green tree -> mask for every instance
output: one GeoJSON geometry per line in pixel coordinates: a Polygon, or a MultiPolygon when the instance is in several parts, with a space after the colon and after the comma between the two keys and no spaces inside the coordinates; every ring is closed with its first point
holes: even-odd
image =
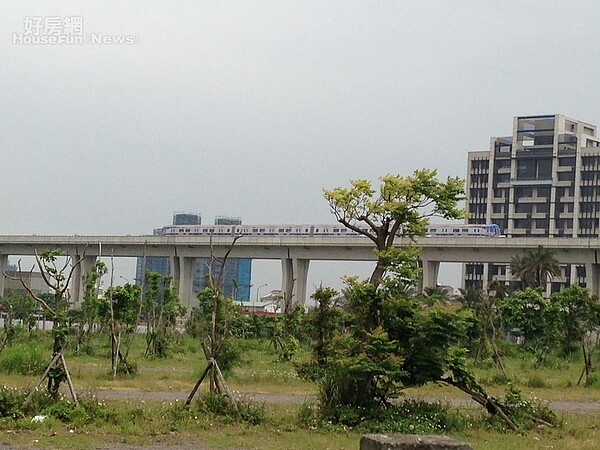
{"type": "Polygon", "coordinates": [[[363,179],[352,180],[350,188],[340,187],[324,191],[324,196],[338,222],[350,229],[372,240],[375,245],[378,259],[369,282],[375,286],[379,286],[387,270],[395,271],[399,277],[414,282],[415,274],[416,254],[415,249],[408,246],[401,248],[394,247],[396,237],[405,237],[412,238],[424,235],[430,217],[453,219],[463,217],[463,212],[456,204],[464,196],[464,180],[448,177],[445,183],[436,179],[437,171],[424,169],[414,171],[413,176],[387,175],[380,178],[381,183],[379,189],[375,190],[369,180],[363,179]]]}
{"type": "MultiPolygon", "coordinates": [[[[334,332],[331,342],[325,349],[326,362],[320,389],[320,401],[324,418],[336,421],[341,419],[341,414],[345,409],[362,408],[371,409],[385,406],[405,388],[419,386],[431,381],[457,380],[467,372],[461,359],[465,352],[463,348],[472,313],[465,310],[458,310],[456,305],[435,304],[430,306],[416,299],[411,299],[385,286],[377,288],[369,283],[350,279],[348,288],[344,292],[348,301],[349,325],[346,329],[334,332]],[[375,312],[378,316],[375,322],[367,318],[375,312]]],[[[473,380],[469,380],[469,388],[476,386],[473,380]]]]}
{"type": "Polygon", "coordinates": [[[13,320],[19,320],[23,326],[26,326],[29,332],[35,327],[36,321],[36,302],[31,296],[17,293],[10,293],[0,301],[0,312],[6,313],[5,328],[5,334],[3,344],[0,344],[0,349],[6,345],[10,345],[14,334],[14,325],[13,320]]]}
{"type": "Polygon", "coordinates": [[[129,352],[138,324],[140,315],[141,303],[141,289],[136,285],[127,283],[122,286],[111,287],[105,294],[104,315],[108,320],[110,325],[111,353],[111,368],[112,376],[116,377],[117,373],[133,375],[136,367],[128,361],[129,352]],[[126,350],[122,350],[124,344],[126,350]]]}
{"type": "Polygon", "coordinates": [[[145,317],[146,325],[146,355],[162,357],[166,356],[169,348],[175,335],[177,319],[182,316],[185,312],[180,300],[172,287],[172,277],[155,272],[150,271],[146,273],[146,283],[147,289],[144,298],[142,313],[145,317]]]}
{"type": "Polygon", "coordinates": [[[328,349],[336,331],[339,332],[342,328],[342,310],[334,305],[334,298],[337,294],[336,290],[331,288],[327,288],[320,286],[311,297],[316,301],[316,307],[309,312],[307,319],[307,326],[310,334],[313,340],[313,358],[317,365],[321,367],[325,366],[327,362],[328,349]]]}
{"type": "MultiPolygon", "coordinates": [[[[74,271],[81,263],[82,259],[75,260],[67,256],[63,256],[62,249],[57,248],[45,251],[40,254],[35,250],[35,261],[44,282],[50,289],[50,296],[46,296],[35,294],[24,278],[20,260],[18,264],[18,270],[19,276],[10,278],[18,280],[36,302],[40,308],[46,312],[53,321],[52,333],[53,337],[53,357],[44,376],[48,378],[47,389],[51,395],[58,396],[60,385],[63,381],[68,381],[74,401],[77,402],[67,369],[63,353],[69,333],[68,318],[69,300],[68,291],[74,271]]],[[[27,401],[31,399],[32,392],[27,401]]]]}
{"type": "Polygon", "coordinates": [[[524,287],[540,287],[544,288],[548,279],[561,275],[561,270],[559,262],[552,250],[543,247],[540,245],[534,249],[526,250],[523,255],[518,255],[512,258],[510,265],[513,278],[519,279],[524,287]]]}
{"type": "Polygon", "coordinates": [[[88,345],[90,337],[100,316],[100,310],[102,301],[99,297],[100,285],[100,281],[103,275],[107,274],[107,268],[104,262],[97,260],[91,271],[83,276],[84,292],[81,307],[70,311],[71,317],[75,323],[74,326],[76,352],[78,355],[83,345],[86,347],[86,351],[90,352],[93,349],[88,345]]]}
{"type": "Polygon", "coordinates": [[[585,382],[588,382],[593,360],[592,355],[598,344],[597,330],[600,325],[600,304],[597,298],[592,297],[588,290],[578,285],[573,285],[564,288],[552,295],[550,300],[558,309],[561,316],[561,345],[564,353],[571,353],[580,345],[584,362],[584,367],[577,384],[579,384],[585,375],[585,382]]]}
{"type": "Polygon", "coordinates": [[[528,288],[523,291],[516,291],[499,303],[503,322],[508,329],[517,328],[523,333],[526,348],[537,354],[536,366],[543,364],[547,353],[560,339],[561,321],[562,319],[559,306],[541,295],[538,289],[528,288]]]}
{"type": "Polygon", "coordinates": [[[409,386],[418,386],[431,381],[442,381],[461,388],[482,404],[500,408],[477,383],[474,377],[466,368],[464,343],[471,323],[472,312],[437,302],[432,306],[408,297],[406,287],[414,285],[418,277],[418,250],[413,245],[395,246],[396,237],[412,238],[423,236],[430,217],[459,218],[464,215],[457,205],[464,193],[463,181],[457,178],[450,178],[444,183],[436,179],[436,170],[416,170],[412,176],[388,175],[381,178],[380,189],[376,191],[368,180],[353,180],[350,188],[337,188],[323,192],[337,220],[350,229],[369,238],[374,243],[377,260],[376,266],[368,282],[360,282],[355,278],[346,279],[349,287],[344,292],[348,303],[349,327],[334,336],[328,352],[326,370],[320,388],[321,411],[330,420],[340,420],[345,410],[360,408],[375,408],[383,406],[402,389],[409,386]]]}
{"type": "Polygon", "coordinates": [[[461,295],[460,299],[463,307],[472,310],[474,314],[474,321],[471,330],[470,341],[478,343],[474,349],[474,359],[476,363],[490,356],[494,362],[506,378],[508,378],[496,342],[497,329],[499,328],[500,322],[497,311],[498,305],[506,296],[506,286],[493,279],[486,293],[483,289],[476,288],[460,289],[461,295]]]}
{"type": "Polygon", "coordinates": [[[35,315],[35,301],[30,296],[16,293],[11,293],[0,300],[0,310],[3,314],[4,320],[4,335],[0,342],[0,352],[4,347],[12,345],[18,328],[14,321],[19,319],[22,325],[26,325],[30,332],[35,325],[36,320],[35,315]]]}

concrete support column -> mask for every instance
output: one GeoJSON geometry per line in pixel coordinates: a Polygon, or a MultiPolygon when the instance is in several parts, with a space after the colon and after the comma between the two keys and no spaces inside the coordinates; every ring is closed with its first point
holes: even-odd
{"type": "Polygon", "coordinates": [[[292,304],[297,304],[299,303],[303,305],[306,303],[307,279],[310,260],[293,258],[282,259],[282,287],[283,291],[286,296],[292,295],[292,304]]]}
{"type": "Polygon", "coordinates": [[[74,263],[81,261],[74,267],[71,282],[71,292],[72,297],[71,299],[73,308],[79,308],[84,300],[84,294],[85,288],[84,277],[90,273],[96,263],[97,257],[93,256],[84,256],[76,255],[72,258],[74,263]]]}
{"type": "Polygon", "coordinates": [[[425,288],[434,288],[437,286],[437,282],[440,264],[440,262],[438,261],[422,260],[422,275],[421,277],[422,281],[420,284],[421,292],[424,292],[425,288]]]}
{"type": "Polygon", "coordinates": [[[4,273],[7,267],[8,261],[8,255],[4,254],[0,254],[0,298],[4,297],[5,283],[5,278],[4,273]]]}
{"type": "MultiPolygon", "coordinates": [[[[180,277],[181,270],[180,265],[180,259],[177,255],[169,258],[169,264],[170,274],[174,281],[175,286],[175,290],[179,295],[180,277]]],[[[144,278],[146,275],[144,273],[144,278]]]]}
{"type": "Polygon", "coordinates": [[[304,259],[294,259],[293,262],[294,270],[296,281],[294,285],[294,291],[293,303],[296,304],[301,303],[299,304],[305,305],[307,296],[307,284],[308,272],[310,260],[304,259]]]}
{"type": "Polygon", "coordinates": [[[293,298],[295,281],[293,266],[293,262],[291,258],[285,258],[281,260],[282,266],[282,290],[285,297],[285,301],[288,301],[287,297],[291,295],[294,302],[296,300],[293,298]]]}
{"type": "Polygon", "coordinates": [[[181,301],[182,305],[186,307],[189,313],[192,307],[196,305],[195,298],[193,291],[193,281],[196,262],[196,258],[192,257],[180,257],[176,256],[171,258],[170,263],[171,275],[174,281],[176,291],[181,301]]]}
{"type": "Polygon", "coordinates": [[[600,283],[599,285],[600,277],[600,264],[588,263],[586,266],[586,286],[591,294],[594,296],[600,296],[600,283]]]}

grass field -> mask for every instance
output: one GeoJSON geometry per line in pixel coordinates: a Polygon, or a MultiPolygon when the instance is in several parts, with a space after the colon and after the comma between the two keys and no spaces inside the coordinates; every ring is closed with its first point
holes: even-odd
{"type": "MultiPolygon", "coordinates": [[[[95,355],[76,356],[71,347],[65,355],[77,391],[84,396],[86,392],[123,391],[130,393],[132,398],[124,400],[94,400],[106,405],[111,412],[107,419],[90,421],[86,423],[65,423],[52,418],[36,424],[29,418],[16,420],[6,418],[0,420],[0,444],[13,446],[59,448],[79,448],[114,447],[118,444],[178,446],[185,442],[208,448],[280,449],[285,448],[322,449],[356,449],[363,432],[334,426],[311,429],[300,426],[297,417],[301,404],[283,402],[263,405],[265,420],[261,425],[241,424],[226,418],[184,410],[180,402],[154,400],[151,393],[161,391],[189,392],[205,365],[197,342],[182,340],[177,351],[168,359],[147,359],[142,356],[144,344],[140,336],[132,348],[131,354],[140,369],[136,376],[113,379],[109,374],[108,343],[100,339],[94,343],[95,355]],[[138,390],[146,393],[143,400],[135,397],[138,390]]],[[[473,427],[451,436],[472,443],[476,449],[526,448],[531,449],[600,449],[600,414],[581,413],[576,411],[557,411],[562,425],[553,429],[541,428],[523,435],[499,431],[482,424],[487,412],[476,406],[463,412],[473,419],[473,427]]],[[[298,378],[291,363],[277,361],[277,354],[266,341],[242,341],[243,363],[227,376],[230,388],[243,393],[310,396],[317,393],[316,386],[298,378]]],[[[575,386],[581,370],[581,362],[577,359],[552,362],[548,368],[532,370],[533,360],[522,355],[505,360],[506,369],[513,385],[520,389],[524,396],[547,400],[600,400],[600,389],[593,385],[589,387],[575,386]]],[[[478,377],[493,395],[502,395],[507,386],[495,367],[475,368],[478,377]]],[[[454,388],[431,384],[418,389],[408,389],[407,394],[429,398],[466,398],[454,388]]],[[[35,376],[24,376],[0,372],[0,385],[31,389],[39,379],[35,376]]],[[[50,342],[45,337],[37,345],[50,356],[50,342]]],[[[295,358],[296,362],[308,359],[309,351],[303,348],[295,358]]]]}

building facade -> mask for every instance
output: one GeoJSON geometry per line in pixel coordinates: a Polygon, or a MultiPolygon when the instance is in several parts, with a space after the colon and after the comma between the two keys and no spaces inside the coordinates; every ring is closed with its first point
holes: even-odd
{"type": "MultiPolygon", "coordinates": [[[[230,258],[222,269],[218,263],[212,266],[218,273],[223,269],[221,291],[224,296],[231,298],[238,302],[249,302],[250,296],[252,265],[252,260],[244,258],[230,258]]],[[[136,266],[136,284],[142,286],[144,278],[144,270],[157,272],[166,275],[170,273],[170,265],[169,258],[158,257],[138,258],[136,266]]],[[[196,258],[193,281],[193,291],[197,293],[203,290],[207,285],[207,279],[209,272],[210,258],[196,258]]],[[[201,218],[200,214],[178,212],[173,215],[173,225],[201,225],[201,218]]],[[[239,225],[243,222],[238,217],[221,217],[216,218],[215,225],[239,225]]],[[[161,235],[162,228],[154,229],[154,235],[161,235]]]]}
{"type": "MultiPolygon", "coordinates": [[[[468,161],[466,195],[467,224],[498,224],[505,237],[598,237],[600,233],[600,140],[597,136],[597,126],[558,115],[520,116],[513,119],[512,136],[491,138],[489,150],[468,153],[468,161]]],[[[482,287],[495,278],[507,282],[511,279],[510,270],[506,265],[466,264],[463,273],[464,287],[482,287]]],[[[552,280],[549,290],[556,291],[564,284],[580,283],[585,286],[585,266],[564,266],[561,279],[552,280]]]]}

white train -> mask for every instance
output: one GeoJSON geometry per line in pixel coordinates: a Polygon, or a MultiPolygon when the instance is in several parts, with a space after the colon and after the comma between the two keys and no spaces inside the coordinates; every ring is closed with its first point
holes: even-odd
{"type": "Polygon", "coordinates": [[[426,236],[429,237],[498,237],[502,234],[500,228],[497,224],[483,225],[453,224],[430,224],[426,231],[426,236]]]}
{"type": "MultiPolygon", "coordinates": [[[[193,236],[225,236],[238,235],[263,236],[360,236],[360,234],[341,225],[322,224],[312,225],[308,224],[302,225],[272,225],[185,225],[167,226],[157,230],[159,235],[168,236],[186,235],[193,236]]],[[[444,236],[463,237],[492,237],[501,235],[499,225],[436,224],[431,224],[426,231],[426,237],[440,237],[444,236]]],[[[365,225],[361,225],[361,229],[370,230],[365,225]]]]}

